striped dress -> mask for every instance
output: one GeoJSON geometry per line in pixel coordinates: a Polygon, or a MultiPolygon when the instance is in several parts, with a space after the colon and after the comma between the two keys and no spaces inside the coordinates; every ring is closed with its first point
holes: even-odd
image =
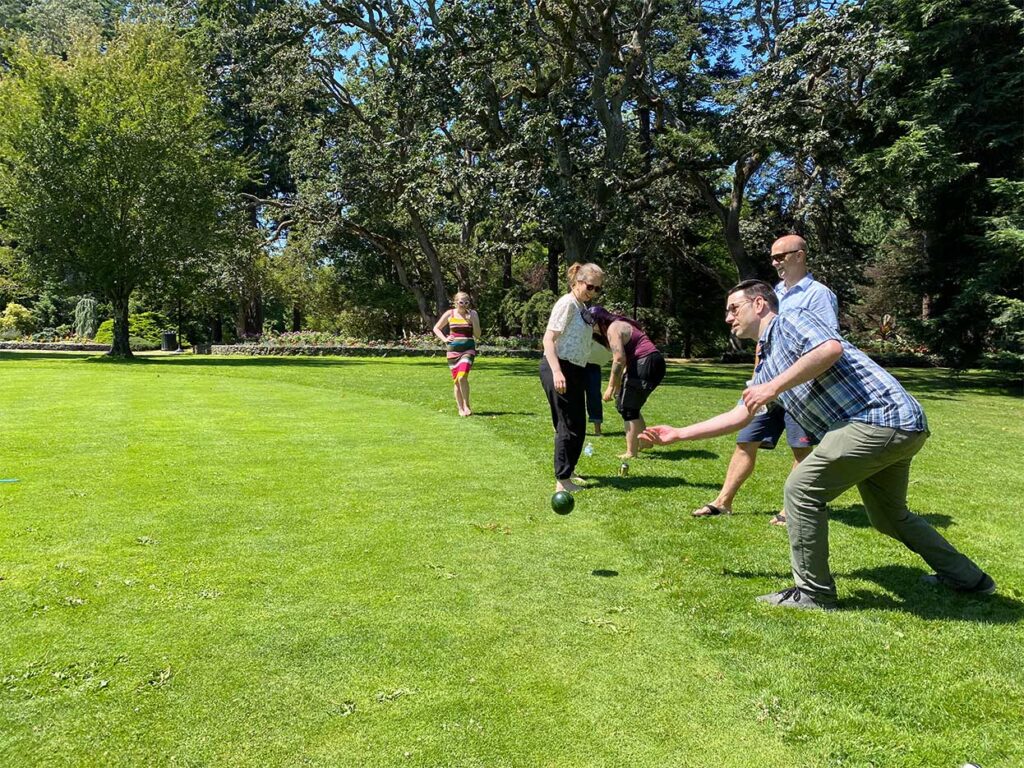
{"type": "Polygon", "coordinates": [[[473,331],[473,324],[471,318],[462,318],[453,312],[448,320],[450,341],[448,342],[447,357],[453,380],[458,380],[468,375],[477,353],[473,331]]]}

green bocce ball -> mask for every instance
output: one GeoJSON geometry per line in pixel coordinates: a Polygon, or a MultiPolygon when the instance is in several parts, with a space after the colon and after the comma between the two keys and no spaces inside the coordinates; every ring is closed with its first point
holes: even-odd
{"type": "Polygon", "coordinates": [[[551,497],[551,505],[554,512],[560,515],[567,515],[573,510],[575,502],[573,497],[568,491],[558,491],[551,497]]]}

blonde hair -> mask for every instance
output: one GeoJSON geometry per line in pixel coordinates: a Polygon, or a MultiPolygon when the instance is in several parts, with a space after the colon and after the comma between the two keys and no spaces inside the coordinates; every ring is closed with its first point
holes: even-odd
{"type": "Polygon", "coordinates": [[[463,291],[459,291],[453,296],[451,301],[454,308],[457,304],[460,299],[464,299],[467,303],[467,307],[472,308],[472,300],[469,294],[463,291]]]}
{"type": "Polygon", "coordinates": [[[604,272],[602,268],[596,264],[592,263],[581,263],[575,262],[567,270],[570,291],[575,283],[582,281],[588,282],[595,277],[600,277],[603,281],[604,277],[604,272]]]}

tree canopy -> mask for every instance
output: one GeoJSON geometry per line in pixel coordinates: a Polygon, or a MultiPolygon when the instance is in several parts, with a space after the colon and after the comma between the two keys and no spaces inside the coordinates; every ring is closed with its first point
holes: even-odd
{"type": "MultiPolygon", "coordinates": [[[[174,294],[212,327],[234,314],[236,335],[299,327],[389,335],[429,327],[457,288],[472,293],[491,332],[523,333],[540,292],[558,293],[572,261],[598,260],[610,273],[608,300],[700,352],[720,347],[726,330],[715,318],[724,289],[740,278],[773,276],[765,255],[774,236],[795,231],[807,238],[814,273],[841,295],[844,326],[865,338],[892,338],[882,317],[894,318],[909,347],[927,347],[949,361],[967,365],[986,353],[1021,354],[1019,187],[1023,182],[1021,8],[1017,0],[716,0],[699,3],[645,0],[275,1],[134,4],[77,0],[60,15],[48,0],[8,0],[3,7],[5,87],[9,95],[36,83],[35,107],[2,123],[12,182],[5,188],[29,190],[46,167],[48,194],[96,223],[67,228],[60,243],[26,226],[30,200],[8,192],[0,212],[9,256],[0,258],[0,281],[14,297],[14,261],[66,280],[83,272],[69,256],[89,230],[109,227],[84,175],[63,180],[57,169],[78,161],[110,171],[104,158],[132,143],[121,139],[62,147],[64,133],[44,144],[42,126],[80,120],[74,105],[95,102],[101,80],[110,79],[107,92],[177,99],[178,107],[133,118],[133,136],[181,140],[192,152],[146,180],[196,185],[210,191],[204,198],[161,192],[165,214],[179,223],[165,230],[154,208],[147,208],[146,256],[108,255],[131,266],[151,305],[174,294]],[[141,72],[117,74],[120,52],[159,18],[164,41],[146,54],[192,79],[172,96],[141,72]],[[218,151],[249,168],[230,200],[219,196],[233,181],[218,151]],[[212,219],[229,236],[230,248],[212,248],[212,219]],[[380,320],[375,330],[353,320],[365,308],[380,320]],[[82,27],[92,30],[93,47],[78,43],[82,27]],[[92,67],[92,78],[54,75],[92,67]],[[32,110],[49,116],[31,129],[32,110]]],[[[124,122],[112,104],[90,108],[95,121],[124,122]]]]}

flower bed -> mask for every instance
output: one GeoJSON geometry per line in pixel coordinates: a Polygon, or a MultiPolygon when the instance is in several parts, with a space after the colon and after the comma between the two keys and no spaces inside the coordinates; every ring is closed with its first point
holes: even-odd
{"type": "MultiPolygon", "coordinates": [[[[229,345],[212,345],[208,348],[196,349],[200,353],[210,353],[219,355],[344,356],[444,356],[447,348],[432,334],[423,334],[396,340],[374,340],[356,339],[318,331],[302,331],[298,332],[273,333],[244,340],[240,343],[229,345]]],[[[478,345],[481,355],[522,358],[536,358],[540,356],[540,342],[537,338],[516,336],[512,337],[490,337],[487,343],[478,345]]]]}
{"type": "MultiPolygon", "coordinates": [[[[433,348],[398,344],[382,344],[324,345],[309,344],[301,345],[280,345],[257,343],[247,343],[232,345],[210,345],[210,353],[217,355],[290,356],[334,356],[383,357],[412,356],[443,357],[447,351],[437,342],[433,348]]],[[[515,349],[489,345],[480,345],[478,349],[481,355],[497,357],[518,358],[538,358],[542,355],[539,349],[515,349]]]]}

